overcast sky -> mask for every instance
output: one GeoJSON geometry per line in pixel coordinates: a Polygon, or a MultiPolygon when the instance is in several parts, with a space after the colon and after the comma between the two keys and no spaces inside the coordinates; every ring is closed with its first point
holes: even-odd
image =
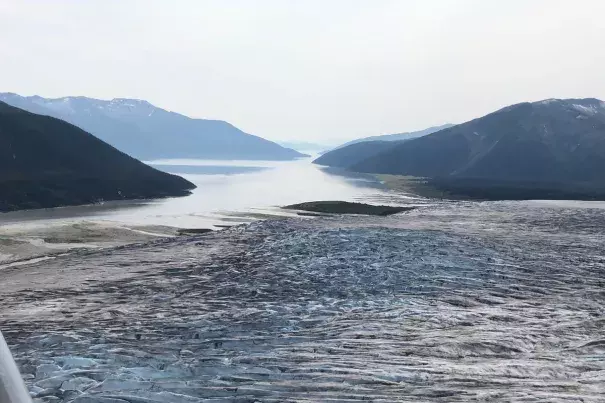
{"type": "Polygon", "coordinates": [[[144,99],[161,107],[195,117],[227,120],[246,131],[274,140],[301,140],[329,143],[370,135],[409,131],[449,122],[460,123],[508,104],[554,97],[594,97],[605,99],[605,1],[597,0],[137,0],[0,0],[0,90],[49,97],[82,95],[99,98],[129,97],[144,99]]]}

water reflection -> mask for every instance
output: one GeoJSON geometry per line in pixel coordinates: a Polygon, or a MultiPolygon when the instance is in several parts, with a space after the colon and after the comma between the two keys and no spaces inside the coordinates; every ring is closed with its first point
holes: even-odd
{"type": "Polygon", "coordinates": [[[325,174],[332,175],[339,177],[345,180],[349,180],[353,186],[376,188],[377,189],[385,189],[384,185],[379,181],[378,181],[374,175],[354,172],[345,170],[345,169],[336,167],[318,166],[318,169],[325,173],[325,174]]]}
{"type": "Polygon", "coordinates": [[[160,165],[150,164],[155,168],[162,171],[170,173],[183,175],[190,174],[217,175],[231,175],[262,171],[262,170],[271,169],[270,167],[246,166],[226,166],[204,165],[195,165],[191,166],[183,165],[160,165]]]}

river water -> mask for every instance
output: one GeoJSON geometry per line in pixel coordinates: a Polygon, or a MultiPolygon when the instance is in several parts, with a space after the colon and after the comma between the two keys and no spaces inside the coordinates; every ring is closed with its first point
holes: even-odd
{"type": "Polygon", "coordinates": [[[0,263],[43,256],[75,248],[88,248],[113,246],[152,239],[159,236],[175,235],[175,228],[211,228],[248,222],[276,215],[292,215],[278,207],[299,202],[318,200],[340,200],[395,204],[420,202],[413,197],[390,192],[372,176],[349,174],[331,171],[312,164],[310,158],[291,162],[246,161],[171,160],[147,161],[150,165],[164,171],[181,175],[198,186],[188,197],[153,200],[108,202],[98,205],[69,207],[15,212],[0,214],[0,263]]]}
{"type": "MultiPolygon", "coordinates": [[[[287,162],[249,161],[169,160],[147,161],[158,169],[181,175],[197,185],[191,196],[154,200],[120,201],[94,205],[23,211],[0,214],[0,269],[8,265],[21,265],[33,259],[46,259],[69,250],[112,247],[177,235],[177,228],[207,228],[216,229],[276,216],[292,216],[296,214],[280,209],[280,206],[314,200],[338,200],[397,205],[424,205],[436,202],[389,190],[371,175],[355,174],[313,165],[310,158],[287,162]]],[[[605,208],[604,202],[546,201],[526,203],[564,208],[605,208]]]]}
{"type": "Polygon", "coordinates": [[[324,168],[311,164],[309,159],[288,162],[252,161],[165,160],[147,162],[158,169],[183,176],[197,186],[190,196],[146,201],[107,202],[101,205],[60,208],[18,212],[0,215],[0,224],[22,223],[26,221],[43,221],[45,225],[50,220],[106,220],[132,224],[161,225],[180,227],[207,227],[233,216],[245,217],[270,211],[276,214],[275,207],[299,202],[317,200],[376,200],[395,197],[371,176],[331,173],[324,168]]]}

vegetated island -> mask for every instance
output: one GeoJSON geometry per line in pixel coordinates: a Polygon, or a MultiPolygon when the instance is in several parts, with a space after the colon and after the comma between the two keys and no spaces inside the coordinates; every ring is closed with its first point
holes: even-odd
{"type": "Polygon", "coordinates": [[[283,209],[303,211],[315,213],[332,214],[355,214],[362,215],[387,216],[408,211],[415,209],[415,207],[401,207],[378,205],[373,205],[362,203],[339,201],[314,201],[312,202],[308,202],[290,205],[282,207],[283,209]]]}

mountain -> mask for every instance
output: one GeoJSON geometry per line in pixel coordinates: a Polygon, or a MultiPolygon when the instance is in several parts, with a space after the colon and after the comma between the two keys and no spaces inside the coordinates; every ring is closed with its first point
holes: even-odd
{"type": "Polygon", "coordinates": [[[347,169],[375,155],[392,148],[400,142],[382,141],[366,141],[364,142],[354,143],[329,151],[312,162],[316,164],[327,166],[347,169]]]}
{"type": "Polygon", "coordinates": [[[34,208],[41,208],[94,203],[103,200],[133,199],[188,195],[195,186],[183,178],[158,171],[119,151],[90,134],[75,126],[55,118],[31,113],[0,102],[0,211],[34,208]]]}
{"type": "Polygon", "coordinates": [[[412,132],[407,132],[394,134],[380,135],[367,137],[354,140],[348,142],[336,148],[341,148],[349,145],[358,143],[362,142],[375,141],[398,141],[409,140],[420,137],[437,132],[444,129],[449,128],[454,126],[454,124],[444,124],[444,125],[432,127],[423,130],[412,132]]]}
{"type": "Polygon", "coordinates": [[[108,101],[83,97],[68,97],[49,99],[38,96],[25,97],[12,93],[0,93],[0,101],[34,113],[51,116],[64,120],[77,126],[124,152],[141,159],[182,158],[270,160],[292,160],[306,155],[259,137],[245,133],[227,122],[215,120],[195,119],[159,108],[145,101],[132,99],[115,99],[108,101]]]}
{"type": "Polygon", "coordinates": [[[605,103],[596,99],[551,99],[532,103],[526,102],[507,107],[485,116],[429,135],[405,142],[353,164],[350,169],[361,172],[399,174],[426,177],[478,178],[483,179],[521,182],[578,183],[600,183],[605,181],[605,103]]]}
{"type": "Polygon", "coordinates": [[[325,153],[314,161],[315,164],[341,168],[349,168],[375,155],[395,147],[404,142],[433,133],[446,128],[454,126],[449,124],[433,127],[420,131],[368,137],[351,141],[325,153]]]}

